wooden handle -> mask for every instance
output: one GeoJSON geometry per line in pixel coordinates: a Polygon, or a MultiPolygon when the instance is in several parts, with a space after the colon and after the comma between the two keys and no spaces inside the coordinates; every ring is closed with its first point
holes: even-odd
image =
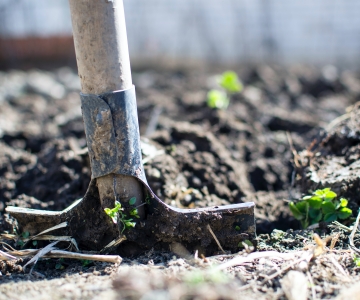
{"type": "Polygon", "coordinates": [[[73,32],[77,63],[79,76],[81,81],[82,92],[88,94],[101,94],[101,93],[127,89],[132,86],[132,82],[125,20],[123,4],[123,0],[69,0],[72,20],[73,32]]]}

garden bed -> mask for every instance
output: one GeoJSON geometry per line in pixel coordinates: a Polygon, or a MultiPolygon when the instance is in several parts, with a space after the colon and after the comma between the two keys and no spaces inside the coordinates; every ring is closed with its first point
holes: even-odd
{"type": "MultiPolygon", "coordinates": [[[[43,260],[36,265],[31,276],[21,270],[27,260],[0,264],[0,299],[18,299],[32,296],[38,299],[86,299],[94,297],[120,297],[132,299],[177,299],[184,297],[203,299],[239,299],[239,295],[252,298],[284,298],[287,292],[286,279],[291,283],[304,280],[309,297],[326,298],[337,296],[344,285],[349,286],[357,281],[359,270],[348,247],[348,231],[335,226],[330,228],[324,223],[316,230],[323,242],[336,242],[332,252],[323,250],[319,256],[311,252],[311,245],[323,246],[313,241],[313,230],[302,230],[288,209],[288,202],[316,188],[330,187],[348,200],[355,217],[359,206],[358,191],[359,127],[356,103],[360,96],[360,80],[357,74],[347,71],[340,72],[330,66],[320,69],[299,66],[286,69],[277,67],[259,66],[236,69],[244,85],[244,91],[233,96],[227,110],[213,110],[206,105],[206,93],[212,86],[214,71],[208,72],[195,70],[159,71],[141,70],[132,75],[136,86],[140,128],[147,179],[154,192],[169,205],[185,208],[215,206],[252,201],[256,204],[256,219],[259,250],[292,254],[292,257],[259,257],[240,264],[227,268],[223,263],[241,255],[230,254],[207,258],[189,259],[188,253],[149,251],[138,257],[125,258],[120,266],[101,263],[86,264],[72,260],[43,260]],[[307,262],[300,270],[297,262],[307,262]],[[295,269],[298,273],[287,273],[295,269]]],[[[90,179],[90,171],[79,98],[79,80],[72,69],[62,68],[52,72],[38,71],[12,71],[0,73],[0,232],[12,233],[16,225],[4,212],[6,204],[40,209],[61,210],[84,195],[90,179]]],[[[252,249],[244,249],[241,257],[252,249]]],[[[193,258],[193,249],[187,249],[193,258]]]]}

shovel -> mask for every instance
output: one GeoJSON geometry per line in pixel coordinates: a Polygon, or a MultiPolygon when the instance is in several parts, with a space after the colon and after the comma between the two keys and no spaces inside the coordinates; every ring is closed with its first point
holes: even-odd
{"type": "Polygon", "coordinates": [[[72,18],[74,40],[79,76],[81,80],[81,100],[83,117],[92,173],[92,178],[85,196],[62,211],[43,211],[9,206],[5,210],[16,218],[21,228],[33,235],[64,222],[68,225],[55,233],[72,236],[82,247],[98,251],[110,246],[122,243],[119,252],[124,255],[132,255],[152,248],[169,250],[169,246],[178,242],[190,250],[202,249],[204,254],[210,255],[222,248],[234,252],[239,250],[243,243],[249,241],[255,244],[255,231],[254,202],[197,209],[181,209],[170,207],[159,199],[152,191],[147,182],[142,163],[135,91],[132,82],[123,5],[122,0],[69,0],[72,18]],[[121,204],[120,212],[113,211],[112,219],[106,212],[121,204]]]}

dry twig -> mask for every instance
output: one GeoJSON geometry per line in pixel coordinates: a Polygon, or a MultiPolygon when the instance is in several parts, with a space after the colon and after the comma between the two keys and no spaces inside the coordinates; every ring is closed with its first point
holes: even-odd
{"type": "MultiPolygon", "coordinates": [[[[72,259],[89,260],[107,262],[112,263],[116,263],[120,264],[122,260],[121,256],[115,255],[102,255],[83,253],[79,253],[53,249],[49,251],[44,254],[43,249],[34,249],[16,250],[6,254],[11,255],[16,259],[18,257],[25,257],[34,256],[32,260],[27,263],[31,263],[35,256],[41,252],[39,258],[43,257],[46,258],[67,258],[72,259]]],[[[51,243],[53,244],[57,242],[51,243]]]]}
{"type": "Polygon", "coordinates": [[[356,248],[354,244],[354,238],[356,231],[357,231],[360,219],[360,211],[359,209],[358,215],[353,228],[351,234],[349,236],[349,243],[351,247],[356,249],[356,248]]]}
{"type": "Polygon", "coordinates": [[[221,270],[236,266],[253,261],[260,258],[270,258],[282,260],[289,260],[294,259],[295,256],[303,254],[308,252],[301,251],[290,253],[281,253],[274,251],[267,251],[263,252],[255,252],[250,254],[246,256],[239,256],[232,259],[231,260],[217,266],[216,269],[221,270]]]}
{"type": "Polygon", "coordinates": [[[218,246],[223,253],[226,254],[226,253],[222,247],[219,241],[214,233],[211,228],[209,224],[208,223],[207,228],[213,237],[218,246]]]}
{"type": "Polygon", "coordinates": [[[0,250],[0,260],[16,260],[16,257],[13,256],[7,253],[0,250]]]}
{"type": "Polygon", "coordinates": [[[37,262],[39,258],[43,257],[46,254],[52,250],[56,249],[55,248],[54,246],[58,243],[58,241],[54,241],[56,242],[51,243],[45,247],[39,250],[36,254],[30,261],[25,264],[23,268],[25,272],[25,269],[29,264],[34,263],[34,264],[31,270],[30,271],[30,275],[32,272],[32,270],[37,262]]]}

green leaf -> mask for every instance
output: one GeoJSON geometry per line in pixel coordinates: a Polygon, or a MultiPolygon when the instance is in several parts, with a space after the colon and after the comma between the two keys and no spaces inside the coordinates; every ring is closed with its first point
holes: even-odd
{"type": "Polygon", "coordinates": [[[337,219],[337,214],[335,213],[327,213],[329,214],[325,214],[324,219],[325,222],[329,222],[336,221],[337,219]]]}
{"type": "Polygon", "coordinates": [[[329,201],[335,198],[336,196],[337,198],[337,194],[336,193],[332,191],[329,191],[325,193],[324,198],[325,201],[329,201]]]}
{"type": "Polygon", "coordinates": [[[325,188],[323,189],[319,190],[321,189],[315,191],[314,194],[317,195],[322,196],[326,194],[328,192],[332,190],[329,188],[325,188]]]}
{"type": "Polygon", "coordinates": [[[329,188],[325,188],[321,190],[316,190],[314,193],[314,195],[320,196],[323,200],[328,201],[332,200],[334,198],[338,195],[329,188]]]}
{"type": "Polygon", "coordinates": [[[326,190],[331,190],[329,189],[325,189],[321,190],[317,190],[312,193],[315,195],[317,195],[322,197],[324,194],[325,192],[326,194],[326,190]]]}
{"type": "Polygon", "coordinates": [[[314,208],[315,209],[320,209],[323,201],[322,201],[321,197],[317,196],[313,196],[307,200],[305,200],[309,203],[310,207],[314,208]]]}
{"type": "Polygon", "coordinates": [[[113,210],[117,212],[122,209],[120,208],[122,207],[120,202],[116,201],[115,202],[115,208],[113,210]]]}
{"type": "Polygon", "coordinates": [[[340,201],[340,206],[342,207],[346,207],[348,204],[348,200],[344,198],[341,198],[340,201]]]}
{"type": "Polygon", "coordinates": [[[130,197],[129,204],[130,205],[134,205],[136,202],[136,197],[132,197],[131,199],[130,197]]]}
{"type": "Polygon", "coordinates": [[[345,219],[349,218],[352,214],[352,210],[346,207],[342,207],[337,213],[338,217],[341,219],[345,219]]]}
{"type": "Polygon", "coordinates": [[[135,207],[134,209],[131,209],[129,213],[131,214],[129,215],[136,217],[136,218],[140,218],[139,214],[138,216],[138,211],[135,207]]]}
{"type": "Polygon", "coordinates": [[[295,218],[295,219],[299,220],[303,220],[305,217],[305,215],[301,212],[300,211],[297,207],[293,202],[290,202],[289,206],[290,210],[295,218]]]}
{"type": "Polygon", "coordinates": [[[30,235],[31,234],[27,231],[26,231],[22,233],[22,237],[25,239],[29,237],[30,235]]]}
{"type": "Polygon", "coordinates": [[[55,269],[60,270],[66,269],[65,268],[61,263],[57,263],[55,266],[55,269]]]}
{"type": "Polygon", "coordinates": [[[135,227],[136,223],[135,222],[125,221],[125,225],[127,228],[131,227],[135,227]]]}
{"type": "Polygon", "coordinates": [[[226,71],[221,75],[219,85],[220,83],[220,86],[229,92],[240,92],[243,88],[242,84],[240,82],[236,73],[232,71],[226,71]]]}
{"type": "Polygon", "coordinates": [[[299,221],[301,222],[303,228],[306,229],[309,225],[309,221],[306,219],[304,220],[299,221]]]}
{"type": "Polygon", "coordinates": [[[357,257],[355,254],[354,258],[354,262],[358,268],[359,266],[360,268],[360,257],[357,257]]]}
{"type": "Polygon", "coordinates": [[[93,261],[89,260],[81,260],[82,266],[85,267],[86,267],[93,263],[93,261]]]}
{"type": "Polygon", "coordinates": [[[229,104],[229,100],[225,92],[217,90],[210,90],[207,95],[207,105],[211,108],[221,109],[225,109],[227,108],[229,104]]]}
{"type": "Polygon", "coordinates": [[[296,207],[303,215],[307,216],[309,208],[309,203],[306,201],[301,201],[297,203],[296,202],[296,207]]]}
{"type": "Polygon", "coordinates": [[[321,220],[323,215],[322,214],[321,210],[320,209],[316,209],[310,208],[309,212],[309,216],[311,220],[311,223],[317,223],[321,220]]]}
{"type": "Polygon", "coordinates": [[[331,202],[323,202],[322,205],[322,210],[324,214],[334,213],[336,209],[335,210],[335,205],[331,202]]]}

